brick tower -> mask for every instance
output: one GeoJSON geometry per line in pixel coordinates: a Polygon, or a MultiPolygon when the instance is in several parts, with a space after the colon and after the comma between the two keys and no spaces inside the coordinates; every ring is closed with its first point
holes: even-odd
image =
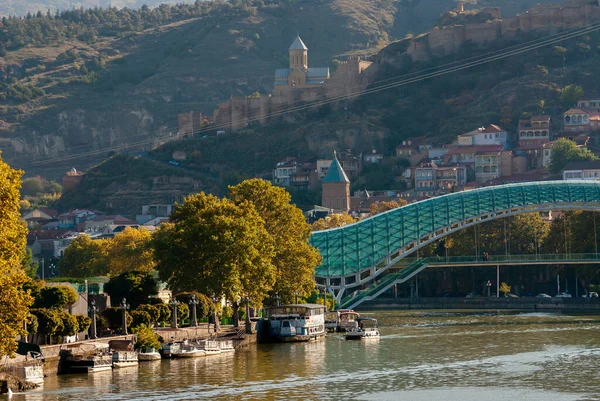
{"type": "Polygon", "coordinates": [[[349,211],[350,207],[350,181],[345,173],[334,151],[334,158],[323,180],[322,187],[322,206],[331,209],[336,213],[345,213],[349,211]]]}

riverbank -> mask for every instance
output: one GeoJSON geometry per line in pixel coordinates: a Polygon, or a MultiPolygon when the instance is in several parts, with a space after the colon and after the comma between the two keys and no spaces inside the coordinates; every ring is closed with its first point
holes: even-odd
{"type": "Polygon", "coordinates": [[[538,298],[532,297],[514,298],[494,297],[486,298],[483,297],[479,298],[378,298],[374,300],[367,301],[354,309],[359,310],[404,310],[427,309],[501,309],[527,311],[540,311],[555,312],[560,311],[600,313],[600,298],[538,298]]]}

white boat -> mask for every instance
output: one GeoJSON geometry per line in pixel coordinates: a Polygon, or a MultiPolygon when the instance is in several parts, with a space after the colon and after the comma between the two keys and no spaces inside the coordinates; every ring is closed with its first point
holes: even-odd
{"type": "Polygon", "coordinates": [[[221,352],[222,353],[234,353],[235,351],[235,349],[233,345],[233,342],[229,340],[225,340],[227,341],[221,341],[220,340],[219,345],[221,352]]]}
{"type": "Polygon", "coordinates": [[[194,345],[188,344],[183,344],[179,350],[175,351],[171,354],[173,358],[189,358],[202,357],[206,355],[205,350],[198,347],[194,345]]]}
{"type": "Polygon", "coordinates": [[[358,323],[358,327],[354,329],[348,330],[345,335],[345,340],[358,340],[379,339],[380,335],[377,320],[373,318],[357,318],[358,323]],[[364,327],[366,322],[368,327],[364,327]]]}
{"type": "Polygon", "coordinates": [[[205,340],[202,348],[204,351],[206,356],[215,355],[221,354],[221,349],[218,342],[213,340],[205,340]]]}
{"type": "Polygon", "coordinates": [[[85,356],[76,356],[70,355],[66,357],[65,364],[67,365],[69,372],[76,373],[95,373],[105,371],[112,370],[112,362],[113,364],[112,356],[110,352],[110,348],[108,343],[93,343],[91,344],[86,344],[86,348],[90,346],[96,351],[95,355],[85,356]]]}
{"type": "Polygon", "coordinates": [[[277,341],[290,342],[307,341],[316,340],[324,337],[326,332],[324,322],[324,305],[316,304],[293,304],[269,308],[268,312],[270,327],[270,333],[272,338],[277,341]]]}
{"type": "Polygon", "coordinates": [[[138,353],[131,351],[117,351],[113,353],[112,360],[113,364],[113,368],[123,368],[137,366],[138,364],[138,353]]]}
{"type": "Polygon", "coordinates": [[[340,311],[327,311],[329,312],[325,312],[324,318],[325,322],[325,328],[327,332],[333,332],[337,331],[338,324],[340,311]]]}
{"type": "Polygon", "coordinates": [[[164,358],[172,358],[174,353],[179,352],[184,342],[181,341],[177,342],[172,341],[172,342],[167,343],[163,344],[160,350],[161,356],[164,358]]]}
{"type": "Polygon", "coordinates": [[[138,357],[139,361],[151,361],[160,360],[161,356],[159,352],[158,352],[153,348],[146,348],[145,350],[141,351],[138,353],[138,357]]]}
{"type": "Polygon", "coordinates": [[[338,324],[337,331],[344,332],[357,329],[358,327],[358,319],[360,318],[360,314],[351,310],[346,310],[342,312],[341,310],[338,324]]]}

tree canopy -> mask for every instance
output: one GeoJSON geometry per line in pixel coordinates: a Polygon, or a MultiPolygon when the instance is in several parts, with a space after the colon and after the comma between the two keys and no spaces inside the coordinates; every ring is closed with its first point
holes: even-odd
{"type": "Polygon", "coordinates": [[[232,201],[239,205],[248,202],[252,203],[260,216],[264,219],[266,231],[271,235],[274,248],[274,254],[271,262],[277,270],[277,275],[272,294],[277,293],[283,302],[290,302],[297,297],[307,297],[315,286],[313,278],[315,268],[321,263],[319,251],[309,244],[311,228],[306,222],[301,210],[291,203],[291,196],[285,189],[274,186],[268,181],[257,179],[251,179],[229,188],[232,201]]]}
{"type": "Polygon", "coordinates": [[[154,267],[154,262],[152,250],[150,246],[151,234],[148,230],[126,227],[124,231],[116,235],[111,239],[107,241],[107,259],[108,271],[111,276],[115,276],[128,271],[139,271],[146,272],[151,271],[154,267]]]}
{"type": "Polygon", "coordinates": [[[551,173],[560,173],[568,163],[579,161],[594,161],[598,159],[592,152],[585,148],[578,148],[575,142],[566,138],[559,138],[551,145],[551,159],[548,167],[551,173]]]}
{"type": "Polygon", "coordinates": [[[34,299],[22,288],[29,279],[21,266],[26,253],[26,227],[20,216],[20,191],[22,171],[13,169],[0,158],[0,311],[0,355],[13,355],[17,346],[15,339],[17,335],[26,335],[23,323],[28,317],[29,307],[34,299]]]}
{"type": "Polygon", "coordinates": [[[582,87],[578,85],[571,84],[566,86],[565,86],[561,92],[560,99],[561,103],[565,109],[570,108],[577,104],[577,101],[584,95],[584,91],[582,87]]]}
{"type": "Polygon", "coordinates": [[[237,299],[247,294],[259,305],[272,289],[276,279],[276,270],[272,263],[274,251],[271,237],[264,226],[264,222],[251,203],[245,202],[237,204],[227,199],[199,193],[186,198],[182,205],[177,205],[170,217],[169,223],[161,225],[153,237],[154,252],[160,279],[167,282],[172,291],[196,291],[212,296],[221,297],[226,296],[230,299],[237,299]]]}
{"type": "Polygon", "coordinates": [[[399,199],[398,201],[388,201],[390,202],[385,201],[377,202],[372,204],[369,209],[369,212],[371,216],[390,210],[406,205],[407,201],[403,199],[399,199]]]}
{"type": "Polygon", "coordinates": [[[107,259],[107,240],[93,240],[87,235],[82,234],[73,240],[65,250],[63,256],[59,262],[59,270],[62,276],[69,277],[89,277],[108,274],[107,259]]]}
{"type": "Polygon", "coordinates": [[[104,290],[111,298],[112,305],[117,305],[121,302],[123,298],[126,298],[128,304],[130,304],[132,309],[136,309],[139,305],[148,303],[149,297],[158,294],[157,283],[152,274],[145,272],[128,271],[112,278],[104,286],[104,290]]]}
{"type": "Polygon", "coordinates": [[[354,223],[356,220],[355,218],[347,214],[331,214],[314,222],[312,225],[312,230],[316,231],[339,227],[354,223]]]}

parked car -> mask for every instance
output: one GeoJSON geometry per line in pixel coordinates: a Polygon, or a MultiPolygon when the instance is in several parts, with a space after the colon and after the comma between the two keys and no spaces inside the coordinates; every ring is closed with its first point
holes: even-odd
{"type": "Polygon", "coordinates": [[[175,160],[171,160],[167,163],[174,166],[181,166],[181,162],[175,160]]]}
{"type": "Polygon", "coordinates": [[[505,296],[508,298],[518,298],[520,297],[516,295],[511,293],[507,293],[505,296]]]}
{"type": "Polygon", "coordinates": [[[596,292],[588,292],[587,294],[583,294],[582,297],[585,298],[598,298],[598,293],[596,292]]]}
{"type": "Polygon", "coordinates": [[[544,293],[541,293],[536,296],[538,298],[553,298],[549,295],[544,293]]]}
{"type": "Polygon", "coordinates": [[[572,298],[572,295],[568,293],[561,293],[557,295],[556,294],[555,298],[572,298]]]}

